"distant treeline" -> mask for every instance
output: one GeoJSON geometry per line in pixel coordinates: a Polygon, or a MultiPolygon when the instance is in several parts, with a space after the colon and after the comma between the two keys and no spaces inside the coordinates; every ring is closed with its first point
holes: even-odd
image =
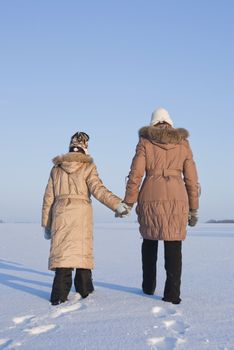
{"type": "Polygon", "coordinates": [[[210,219],[212,220],[209,220],[205,223],[234,223],[234,219],[230,219],[220,220],[216,220],[210,219]]]}

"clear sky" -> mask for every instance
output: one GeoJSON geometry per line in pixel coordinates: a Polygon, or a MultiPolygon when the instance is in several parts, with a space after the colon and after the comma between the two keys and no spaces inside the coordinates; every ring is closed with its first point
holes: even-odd
{"type": "MultiPolygon", "coordinates": [[[[191,145],[197,165],[202,189],[200,212],[201,222],[210,219],[234,218],[233,154],[234,148],[234,95],[234,27],[233,23],[234,4],[233,0],[140,0],[97,1],[53,0],[0,0],[0,142],[1,164],[0,203],[0,219],[7,221],[39,221],[43,193],[45,188],[54,156],[67,152],[70,136],[78,130],[86,131],[90,136],[90,152],[96,162],[100,176],[107,187],[120,196],[124,196],[125,182],[138,138],[138,129],[149,123],[152,110],[161,106],[168,109],[176,127],[183,127],[189,129],[191,145]]],[[[112,221],[113,214],[108,210],[94,201],[96,221],[112,221]]]]}

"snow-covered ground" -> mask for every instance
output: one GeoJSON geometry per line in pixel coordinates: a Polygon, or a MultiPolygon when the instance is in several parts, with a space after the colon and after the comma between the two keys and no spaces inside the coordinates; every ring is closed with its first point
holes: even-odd
{"type": "Polygon", "coordinates": [[[138,233],[137,224],[116,220],[116,224],[95,224],[95,256],[96,266],[93,274],[95,287],[95,293],[82,301],[73,289],[67,303],[52,308],[48,301],[53,277],[53,273],[47,270],[47,261],[50,242],[44,240],[40,226],[36,224],[0,224],[0,349],[39,350],[61,349],[78,350],[142,350],[147,349],[170,350],[174,349],[189,350],[215,350],[234,349],[234,225],[222,224],[203,224],[189,230],[187,238],[183,245],[182,305],[174,305],[161,301],[165,277],[163,262],[163,243],[159,246],[158,279],[157,290],[154,297],[143,295],[141,291],[141,261],[140,252],[141,240],[138,233]]]}

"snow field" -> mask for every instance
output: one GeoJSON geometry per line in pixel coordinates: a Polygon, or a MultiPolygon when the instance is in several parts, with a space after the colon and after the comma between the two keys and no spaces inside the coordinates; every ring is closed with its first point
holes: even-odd
{"type": "Polygon", "coordinates": [[[95,292],[84,300],[72,289],[67,303],[52,307],[48,301],[54,273],[47,271],[47,262],[49,247],[48,241],[44,240],[40,227],[36,224],[0,224],[1,243],[0,248],[1,257],[0,262],[1,307],[0,320],[0,350],[38,350],[51,349],[112,350],[228,350],[234,349],[234,308],[232,292],[234,285],[234,257],[233,253],[234,225],[201,225],[190,231],[183,247],[182,303],[178,306],[161,301],[165,278],[163,263],[163,245],[160,243],[158,265],[157,288],[154,296],[143,295],[141,291],[141,266],[140,251],[141,241],[135,224],[120,222],[113,224],[96,224],[94,229],[95,243],[94,247],[96,266],[93,273],[95,292]]]}

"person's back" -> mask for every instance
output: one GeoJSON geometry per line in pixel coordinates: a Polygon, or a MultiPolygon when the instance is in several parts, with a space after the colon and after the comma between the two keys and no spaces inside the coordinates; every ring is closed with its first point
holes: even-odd
{"type": "Polygon", "coordinates": [[[173,240],[177,239],[184,240],[186,233],[185,229],[187,222],[189,208],[196,209],[198,204],[197,175],[190,147],[187,138],[189,133],[184,129],[175,129],[168,124],[163,123],[156,126],[143,127],[139,132],[140,140],[137,147],[136,155],[133,161],[134,165],[129,175],[130,179],[127,185],[125,200],[128,204],[134,202],[138,193],[136,186],[137,180],[145,173],[145,178],[139,193],[137,210],[140,226],[140,231],[144,238],[153,239],[173,240]],[[187,189],[189,192],[190,203],[188,203],[188,194],[187,189]],[[187,187],[186,191],[185,183],[187,187]]]}
{"type": "Polygon", "coordinates": [[[139,230],[144,239],[142,247],[143,277],[143,291],[147,294],[153,294],[156,286],[156,272],[157,248],[158,240],[164,240],[165,248],[165,257],[174,254],[177,258],[171,259],[172,263],[172,270],[177,264],[177,271],[171,271],[167,263],[170,259],[166,259],[167,272],[168,276],[177,276],[175,281],[170,283],[178,286],[176,290],[168,292],[168,283],[166,283],[164,295],[165,299],[172,301],[176,303],[180,302],[179,291],[181,268],[181,241],[185,239],[186,235],[186,228],[189,216],[189,212],[194,214],[193,219],[196,223],[196,211],[198,207],[199,188],[196,168],[191,150],[187,139],[189,135],[187,130],[181,128],[177,129],[173,128],[173,123],[167,111],[163,109],[158,109],[152,114],[151,125],[141,128],[139,132],[140,139],[136,149],[136,153],[133,159],[126,188],[124,202],[130,206],[137,202],[136,210],[140,226],[139,230]],[[141,182],[144,176],[143,185],[141,182]]]}
{"type": "Polygon", "coordinates": [[[51,302],[54,306],[66,300],[72,284],[72,269],[76,268],[75,283],[76,291],[80,293],[82,297],[87,297],[93,290],[93,286],[91,276],[91,270],[94,266],[93,251],[93,218],[91,200],[91,195],[112,210],[122,213],[126,212],[126,207],[121,203],[121,199],[115,195],[104,186],[98,175],[97,169],[87,150],[89,137],[86,133],[80,132],[72,136],[69,148],[69,153],[53,158],[54,166],[51,171],[49,179],[44,196],[42,212],[42,225],[45,229],[46,237],[51,239],[51,245],[49,261],[49,270],[55,270],[55,276],[51,294],[51,302]]]}

